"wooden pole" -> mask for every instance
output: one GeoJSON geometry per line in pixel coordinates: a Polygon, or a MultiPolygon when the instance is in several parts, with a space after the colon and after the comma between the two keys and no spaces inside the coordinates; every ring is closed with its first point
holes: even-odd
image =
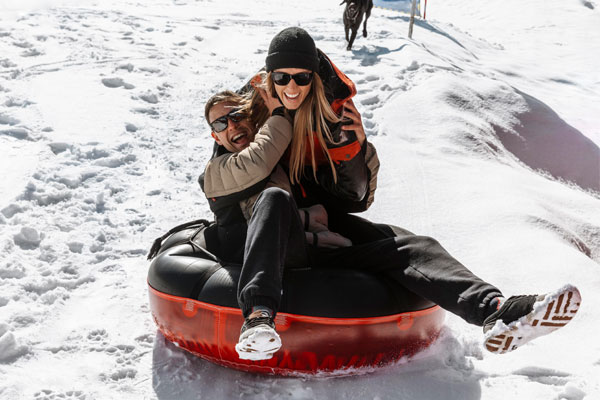
{"type": "Polygon", "coordinates": [[[416,11],[416,1],[418,0],[412,0],[411,13],[409,25],[409,30],[408,35],[409,39],[412,39],[412,35],[414,22],[414,19],[416,11]]]}

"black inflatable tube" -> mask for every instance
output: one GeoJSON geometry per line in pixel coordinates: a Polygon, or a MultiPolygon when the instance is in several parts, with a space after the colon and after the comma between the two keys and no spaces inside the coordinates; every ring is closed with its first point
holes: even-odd
{"type": "MultiPolygon", "coordinates": [[[[299,315],[339,318],[355,318],[376,317],[426,309],[436,305],[411,292],[402,286],[376,275],[369,274],[355,270],[350,266],[346,269],[288,269],[284,272],[282,304],[279,311],[299,315]]],[[[176,296],[194,299],[219,306],[238,308],[236,293],[241,266],[236,264],[218,263],[204,247],[203,227],[185,229],[172,235],[161,246],[158,256],[151,263],[148,275],[148,284],[160,292],[176,296]]]]}

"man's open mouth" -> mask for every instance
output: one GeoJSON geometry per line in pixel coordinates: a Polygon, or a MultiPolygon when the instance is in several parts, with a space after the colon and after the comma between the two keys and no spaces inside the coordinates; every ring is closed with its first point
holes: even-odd
{"type": "Polygon", "coordinates": [[[234,143],[236,143],[247,136],[247,133],[241,133],[236,135],[230,140],[234,143]]]}

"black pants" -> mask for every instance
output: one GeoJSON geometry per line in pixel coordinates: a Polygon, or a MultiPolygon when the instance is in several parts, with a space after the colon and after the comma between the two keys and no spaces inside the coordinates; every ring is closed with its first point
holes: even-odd
{"type": "Polygon", "coordinates": [[[295,201],[286,191],[276,188],[270,188],[261,193],[254,207],[253,214],[248,226],[243,266],[238,289],[238,301],[245,317],[251,312],[252,306],[263,305],[278,311],[281,298],[283,268],[296,266],[318,268],[354,268],[383,275],[473,324],[482,325],[484,319],[491,313],[490,300],[502,295],[498,289],[480,279],[454,258],[435,240],[429,237],[415,235],[408,231],[382,224],[376,224],[354,215],[329,213],[329,229],[352,240],[354,246],[334,249],[318,248],[306,245],[305,236],[295,201]]]}

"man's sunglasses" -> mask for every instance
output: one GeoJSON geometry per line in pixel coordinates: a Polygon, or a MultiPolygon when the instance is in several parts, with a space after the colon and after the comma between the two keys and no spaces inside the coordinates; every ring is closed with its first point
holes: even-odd
{"type": "Polygon", "coordinates": [[[287,85],[292,78],[298,86],[305,86],[310,84],[312,80],[313,76],[313,72],[303,72],[291,75],[287,73],[281,72],[272,72],[271,76],[273,81],[276,85],[283,86],[287,85]]]}
{"type": "Polygon", "coordinates": [[[208,124],[214,132],[217,133],[224,131],[228,126],[228,121],[230,120],[234,122],[239,122],[245,118],[244,114],[238,110],[233,110],[227,114],[216,119],[212,122],[208,124]]]}

